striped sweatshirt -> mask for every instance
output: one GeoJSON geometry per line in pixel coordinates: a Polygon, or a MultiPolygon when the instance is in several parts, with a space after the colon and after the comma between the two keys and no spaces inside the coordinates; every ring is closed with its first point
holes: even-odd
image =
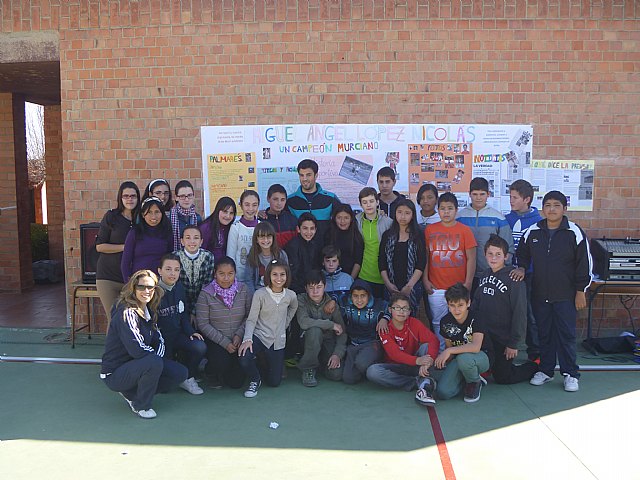
{"type": "Polygon", "coordinates": [[[164,340],[159,330],[153,326],[149,312],[127,306],[121,303],[117,303],[112,315],[105,342],[105,349],[102,359],[101,373],[108,374],[112,373],[118,368],[129,361],[141,358],[147,355],[156,355],[163,358],[165,350],[164,340]]]}
{"type": "Polygon", "coordinates": [[[205,286],[200,293],[196,306],[196,318],[197,328],[205,338],[225,348],[232,342],[233,336],[238,335],[241,339],[244,334],[246,317],[249,313],[251,305],[251,298],[248,287],[244,283],[240,283],[231,308],[227,307],[223,302],[221,298],[215,295],[213,289],[210,285],[205,286]]]}

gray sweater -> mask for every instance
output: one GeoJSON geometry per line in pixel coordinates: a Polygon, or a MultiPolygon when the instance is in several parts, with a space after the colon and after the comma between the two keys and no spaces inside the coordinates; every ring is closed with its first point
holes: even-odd
{"type": "Polygon", "coordinates": [[[301,330],[306,330],[312,327],[317,327],[324,331],[330,331],[333,327],[335,323],[339,324],[343,330],[342,334],[336,337],[336,344],[332,353],[343,359],[346,352],[347,335],[346,328],[340,310],[337,305],[332,315],[327,315],[323,310],[327,302],[332,300],[326,292],[320,303],[316,303],[309,297],[307,293],[298,294],[298,301],[299,305],[297,317],[301,330]]]}
{"type": "Polygon", "coordinates": [[[278,305],[277,305],[265,287],[258,290],[254,293],[249,315],[247,319],[243,341],[251,341],[254,335],[263,343],[265,347],[269,348],[273,345],[275,350],[280,350],[285,347],[286,339],[286,329],[289,325],[295,314],[298,306],[298,301],[295,292],[285,288],[285,295],[278,305]]]}
{"type": "Polygon", "coordinates": [[[251,298],[248,287],[241,283],[235,296],[232,307],[228,308],[219,297],[206,287],[201,291],[196,304],[196,318],[197,328],[205,338],[225,348],[231,343],[234,335],[238,335],[241,339],[243,337],[245,328],[245,320],[249,312],[251,305],[251,298]]]}

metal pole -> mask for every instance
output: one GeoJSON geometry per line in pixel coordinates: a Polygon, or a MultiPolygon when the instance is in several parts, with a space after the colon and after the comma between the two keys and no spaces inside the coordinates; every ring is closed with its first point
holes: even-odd
{"type": "Polygon", "coordinates": [[[28,357],[6,356],[0,355],[0,362],[32,363],[59,364],[74,364],[97,365],[101,364],[101,359],[91,359],[69,358],[45,357],[28,357]]]}
{"type": "MultiPolygon", "coordinates": [[[[101,359],[60,358],[56,357],[28,357],[6,356],[0,355],[0,362],[31,363],[60,364],[74,364],[97,365],[101,364],[101,359]]],[[[622,364],[615,365],[583,365],[578,367],[581,372],[596,371],[640,371],[640,364],[635,365],[631,364],[622,365],[622,364]]],[[[556,366],[555,370],[559,370],[559,366],[556,366]]]]}

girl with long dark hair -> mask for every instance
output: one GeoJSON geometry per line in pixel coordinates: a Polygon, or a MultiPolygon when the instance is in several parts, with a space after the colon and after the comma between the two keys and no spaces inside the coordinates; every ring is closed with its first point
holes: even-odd
{"type": "Polygon", "coordinates": [[[389,230],[383,234],[379,252],[379,268],[388,294],[401,293],[409,297],[413,317],[417,316],[420,301],[422,294],[422,285],[421,278],[426,267],[426,250],[424,238],[416,220],[416,209],[414,203],[408,199],[404,199],[396,204],[395,218],[389,230]]]}
{"type": "Polygon", "coordinates": [[[119,295],[124,283],[121,268],[121,260],[127,235],[132,228],[140,206],[140,193],[137,185],[130,181],[125,181],[120,185],[117,195],[117,207],[106,212],[100,223],[100,228],[95,242],[97,251],[99,255],[96,267],[96,285],[99,296],[108,318],[112,307],[119,295]]]}
{"type": "Polygon", "coordinates": [[[200,226],[203,243],[203,248],[211,252],[216,260],[226,255],[227,245],[230,227],[235,219],[237,212],[236,202],[231,197],[221,197],[217,202],[213,212],[204,220],[200,226]]]}
{"type": "Polygon", "coordinates": [[[172,252],[173,243],[171,225],[169,220],[165,213],[162,201],[156,197],[150,197],[142,202],[135,228],[131,229],[126,238],[121,263],[123,278],[127,281],[133,272],[143,269],[158,271],[160,260],[164,254],[172,252]]]}

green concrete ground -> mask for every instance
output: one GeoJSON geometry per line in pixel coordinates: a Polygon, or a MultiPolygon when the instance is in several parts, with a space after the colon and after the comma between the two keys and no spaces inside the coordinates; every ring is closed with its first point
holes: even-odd
{"type": "MultiPolygon", "coordinates": [[[[157,396],[154,405],[159,417],[151,421],[136,418],[118,395],[108,390],[98,378],[98,365],[60,365],[29,363],[0,363],[0,471],[2,479],[149,478],[299,479],[336,478],[396,479],[418,477],[428,479],[446,479],[426,408],[417,407],[409,393],[381,389],[368,384],[349,386],[322,380],[316,389],[303,388],[295,370],[288,369],[289,376],[278,389],[263,387],[256,399],[245,399],[240,391],[207,389],[203,396],[192,396],[181,390],[157,396]],[[268,428],[273,420],[281,425],[277,430],[268,428]]],[[[537,388],[529,385],[499,386],[491,383],[483,390],[481,401],[470,405],[459,399],[439,402],[436,409],[456,479],[608,479],[635,478],[633,428],[640,401],[640,372],[585,372],[582,377],[580,393],[564,393],[559,375],[552,383],[537,388]]],[[[0,329],[0,355],[88,358],[101,357],[101,337],[87,342],[83,336],[76,350],[67,343],[44,342],[45,335],[55,342],[65,338],[57,332],[0,329]]],[[[604,362],[582,353],[581,364],[604,362]]]]}

